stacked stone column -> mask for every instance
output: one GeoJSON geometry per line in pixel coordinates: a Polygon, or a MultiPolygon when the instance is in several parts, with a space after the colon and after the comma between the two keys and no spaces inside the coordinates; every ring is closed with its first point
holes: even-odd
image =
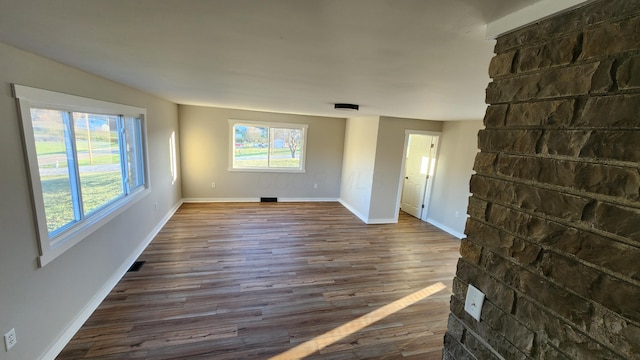
{"type": "Polygon", "coordinates": [[[640,359],[640,0],[601,0],[500,37],[489,70],[492,81],[487,88],[485,126],[478,136],[480,152],[476,157],[467,224],[456,275],[443,359],[640,359]],[[463,311],[466,292],[470,283],[486,294],[480,323],[463,311]]]}

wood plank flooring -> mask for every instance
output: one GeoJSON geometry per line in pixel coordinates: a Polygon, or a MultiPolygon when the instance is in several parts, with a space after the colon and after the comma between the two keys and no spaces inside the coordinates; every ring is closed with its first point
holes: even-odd
{"type": "Polygon", "coordinates": [[[401,212],[399,224],[365,225],[338,203],[215,203],[211,204],[184,204],[138,259],[147,262],[139,272],[127,273],[56,359],[295,359],[441,359],[441,351],[448,315],[452,281],[458,257],[459,240],[426,223],[401,212]],[[378,314],[383,314],[382,319],[371,319],[378,314]],[[358,330],[351,334],[348,327],[358,330]]]}

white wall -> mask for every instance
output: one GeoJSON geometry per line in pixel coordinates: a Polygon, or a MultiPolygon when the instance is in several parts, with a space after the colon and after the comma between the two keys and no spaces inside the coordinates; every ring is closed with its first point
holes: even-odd
{"type": "Polygon", "coordinates": [[[469,193],[469,183],[473,170],[473,164],[478,151],[477,144],[477,135],[484,123],[480,120],[475,121],[458,121],[444,122],[442,134],[440,141],[440,149],[428,213],[427,221],[459,237],[463,237],[465,227],[469,193]]]}
{"type": "Polygon", "coordinates": [[[380,117],[374,173],[369,219],[370,223],[388,223],[397,222],[398,216],[398,199],[401,190],[400,181],[403,177],[402,166],[405,143],[405,130],[411,130],[441,132],[443,122],[390,117],[380,117]]]}
{"type": "Polygon", "coordinates": [[[58,340],[66,329],[82,316],[84,310],[91,310],[92,302],[101,300],[98,296],[120,271],[128,266],[132,256],[143,246],[148,236],[181,199],[180,182],[173,184],[170,171],[169,138],[173,131],[178,131],[177,105],[101,78],[0,43],[0,154],[0,199],[0,335],[15,327],[18,343],[10,352],[4,352],[4,345],[0,346],[0,360],[38,359],[58,340]],[[36,260],[38,253],[34,222],[16,104],[11,92],[11,82],[19,84],[103,100],[147,108],[148,142],[150,168],[151,194],[44,267],[38,269],[36,260]]]}
{"type": "Polygon", "coordinates": [[[346,119],[252,111],[207,107],[179,105],[181,143],[182,187],[184,200],[250,200],[254,201],[261,197],[275,197],[293,200],[337,200],[340,193],[340,183],[346,119]],[[304,124],[308,124],[305,173],[240,172],[236,171],[229,171],[230,135],[228,119],[265,121],[304,124]],[[211,187],[212,182],[216,182],[216,188],[211,187]]]}
{"type": "Polygon", "coordinates": [[[397,222],[398,216],[398,207],[397,200],[399,195],[403,156],[405,141],[405,130],[414,130],[439,132],[442,128],[442,122],[434,121],[387,117],[358,117],[347,119],[343,164],[341,191],[340,199],[344,205],[366,223],[390,223],[397,222]]]}
{"type": "Polygon", "coordinates": [[[379,117],[357,117],[347,119],[346,127],[341,184],[340,199],[341,203],[362,220],[367,222],[369,217],[377,141],[378,133],[379,117]]]}

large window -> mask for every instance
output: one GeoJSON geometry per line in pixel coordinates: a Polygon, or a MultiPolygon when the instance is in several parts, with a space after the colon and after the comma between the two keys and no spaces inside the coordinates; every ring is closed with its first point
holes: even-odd
{"type": "Polygon", "coordinates": [[[144,120],[145,110],[139,108],[78,97],[49,91],[14,85],[14,92],[19,101],[25,146],[30,173],[32,192],[40,244],[40,264],[43,266],[132,204],[134,199],[140,198],[148,187],[145,151],[144,120]]]}
{"type": "Polygon", "coordinates": [[[307,125],[274,123],[250,122],[234,120],[230,120],[231,138],[231,170],[258,171],[304,172],[306,137],[307,125]]]}

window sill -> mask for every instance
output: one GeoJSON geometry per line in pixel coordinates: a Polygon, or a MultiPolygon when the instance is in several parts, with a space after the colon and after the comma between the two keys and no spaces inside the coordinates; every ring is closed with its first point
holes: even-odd
{"type": "Polygon", "coordinates": [[[150,191],[149,187],[137,191],[115,202],[88,218],[78,223],[61,233],[50,239],[50,249],[46,250],[42,249],[42,255],[38,257],[39,267],[43,267],[61,255],[75,245],[128,209],[148,195],[150,191]]]}

